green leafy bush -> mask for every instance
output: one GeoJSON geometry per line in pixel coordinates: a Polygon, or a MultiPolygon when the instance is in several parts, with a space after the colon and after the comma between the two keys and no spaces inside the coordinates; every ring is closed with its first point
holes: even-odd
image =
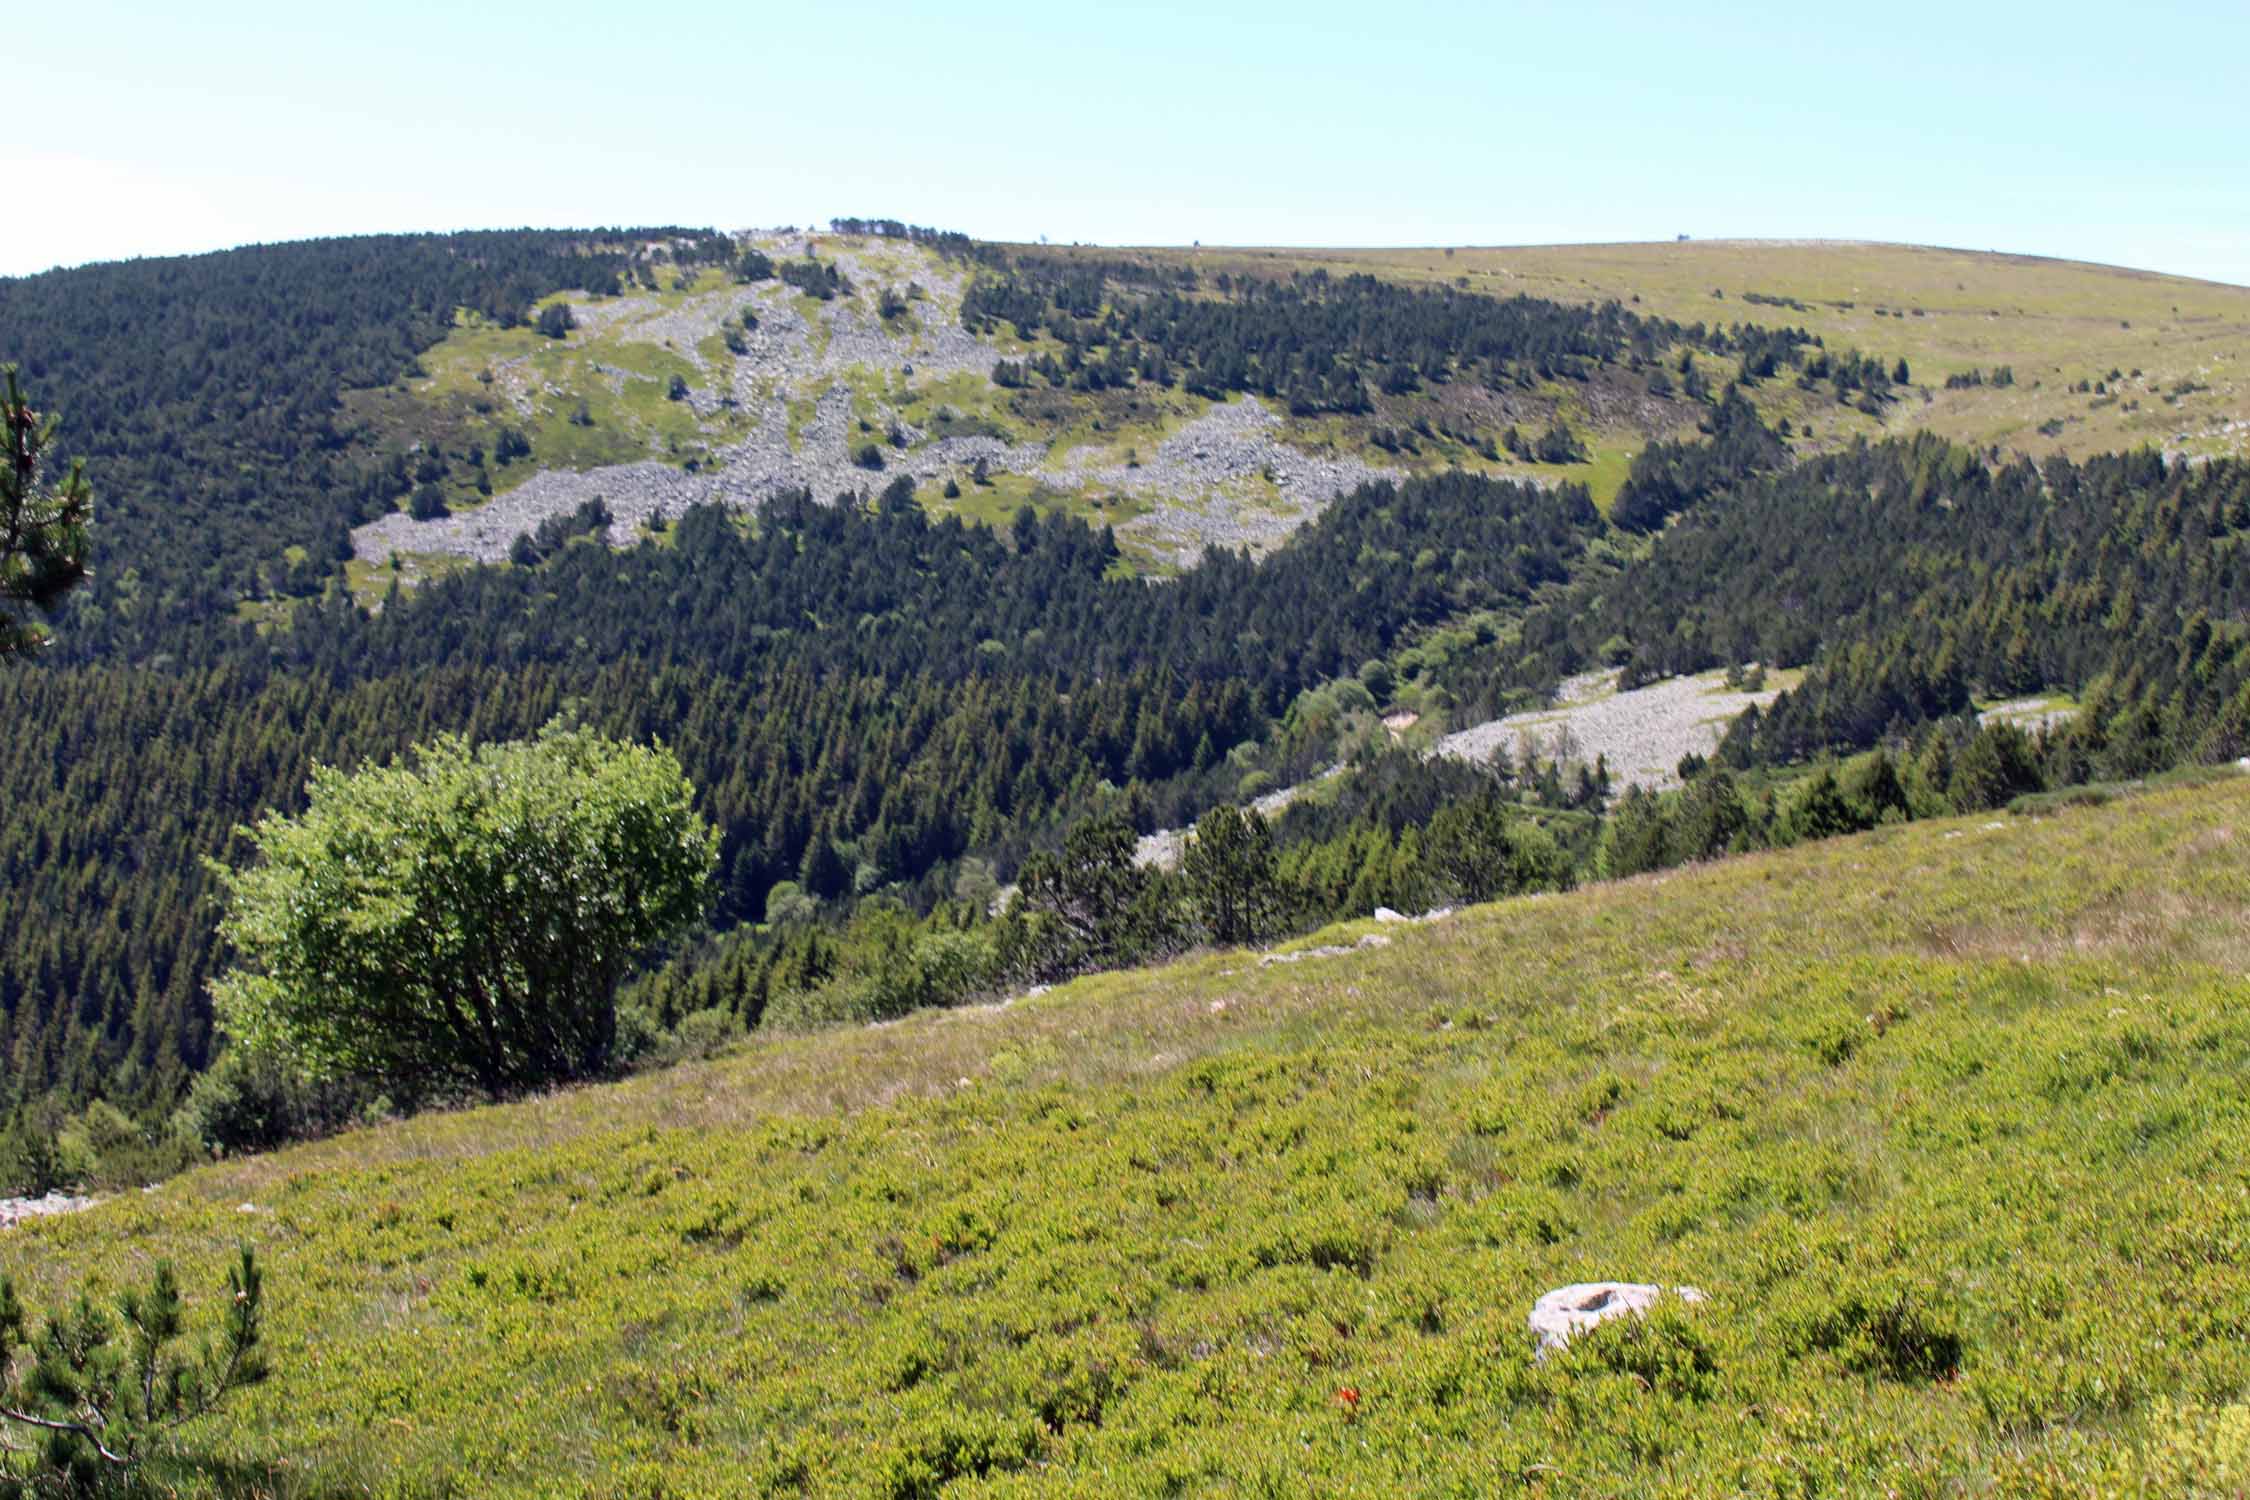
{"type": "Polygon", "coordinates": [[[272,1056],[317,1078],[362,1077],[407,1102],[469,1086],[497,1096],[602,1072],[616,1055],[615,990],[640,952],[702,914],[717,836],[692,809],[692,790],[669,752],[615,743],[556,721],[537,740],[478,748],[453,735],[416,748],[412,762],[350,773],[317,769],[304,814],[268,816],[247,832],[259,857],[241,870],[213,865],[228,900],[220,931],[242,962],[212,987],[219,1021],[249,1056],[272,1056]]]}

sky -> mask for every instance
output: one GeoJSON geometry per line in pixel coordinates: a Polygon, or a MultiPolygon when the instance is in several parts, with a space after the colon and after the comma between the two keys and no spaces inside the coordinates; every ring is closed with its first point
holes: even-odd
{"type": "Polygon", "coordinates": [[[1173,4],[694,0],[647,6],[481,0],[381,4],[71,0],[10,13],[0,163],[0,276],[67,264],[341,233],[504,226],[824,224],[832,216],[891,217],[992,238],[1135,244],[1494,245],[1721,237],[1879,239],[2087,259],[2250,285],[2250,7],[2243,0],[1825,5],[1323,3],[1173,4]]]}

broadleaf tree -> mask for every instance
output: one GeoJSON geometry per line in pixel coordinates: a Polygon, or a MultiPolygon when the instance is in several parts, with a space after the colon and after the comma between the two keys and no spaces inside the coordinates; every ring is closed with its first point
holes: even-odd
{"type": "Polygon", "coordinates": [[[301,815],[271,814],[245,831],[255,856],[239,869],[213,864],[227,903],[219,929],[239,960],[212,988],[218,1022],[231,1040],[256,1055],[274,1055],[316,1077],[355,1076],[376,1082],[401,1104],[473,1090],[500,1097],[602,1072],[614,1061],[617,987],[639,956],[703,914],[717,857],[717,835],[693,809],[693,789],[669,750],[621,744],[557,721],[532,740],[474,748],[451,734],[415,748],[410,760],[351,772],[319,767],[301,815]]]}

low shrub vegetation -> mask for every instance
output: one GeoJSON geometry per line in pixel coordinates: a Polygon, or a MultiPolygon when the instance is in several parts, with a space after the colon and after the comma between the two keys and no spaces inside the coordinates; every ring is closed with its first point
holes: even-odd
{"type": "Polygon", "coordinates": [[[2250,1367],[2244,1095],[2250,784],[2223,780],[2028,818],[1930,820],[1577,891],[1512,899],[1413,928],[1356,925],[1316,935],[1285,965],[1234,949],[888,1026],[755,1041],[729,1059],[495,1108],[415,1119],[213,1168],[0,1239],[0,1263],[31,1296],[94,1277],[125,1282],[159,1244],[201,1285],[250,1226],[293,1295],[269,1314],[271,1379],[210,1418],[204,1439],[226,1487],[258,1493],[999,1495],[1148,1493],[1999,1494],[2234,1493],[2250,1367]],[[1607,1277],[1699,1286],[1709,1299],[1610,1324],[1540,1361],[1524,1317],[1547,1288],[1607,1277]]]}

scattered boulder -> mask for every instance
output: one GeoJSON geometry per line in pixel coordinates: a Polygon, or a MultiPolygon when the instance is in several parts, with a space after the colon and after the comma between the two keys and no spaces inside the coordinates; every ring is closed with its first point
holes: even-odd
{"type": "Polygon", "coordinates": [[[1373,920],[1384,923],[1400,923],[1412,920],[1405,915],[1387,906],[1378,906],[1373,913],[1373,920]]]}
{"type": "Polygon", "coordinates": [[[1707,1298],[1691,1285],[1666,1288],[1658,1284],[1597,1282],[1575,1284],[1552,1290],[1539,1298],[1529,1316],[1529,1326],[1539,1340],[1539,1357],[1564,1348],[1575,1334],[1622,1315],[1642,1316],[1661,1297],[1669,1293],[1685,1303],[1701,1303],[1707,1298]]]}
{"type": "Polygon", "coordinates": [[[12,1227],[26,1219],[72,1213],[93,1207],[96,1200],[90,1197],[73,1196],[54,1190],[42,1197],[0,1199],[0,1228],[12,1227]]]}
{"type": "Polygon", "coordinates": [[[1391,940],[1385,936],[1373,933],[1364,935],[1353,945],[1327,945],[1277,953],[1269,953],[1261,956],[1258,962],[1261,967],[1279,964],[1291,964],[1310,959],[1320,959],[1344,956],[1357,951],[1388,946],[1391,940]]]}

